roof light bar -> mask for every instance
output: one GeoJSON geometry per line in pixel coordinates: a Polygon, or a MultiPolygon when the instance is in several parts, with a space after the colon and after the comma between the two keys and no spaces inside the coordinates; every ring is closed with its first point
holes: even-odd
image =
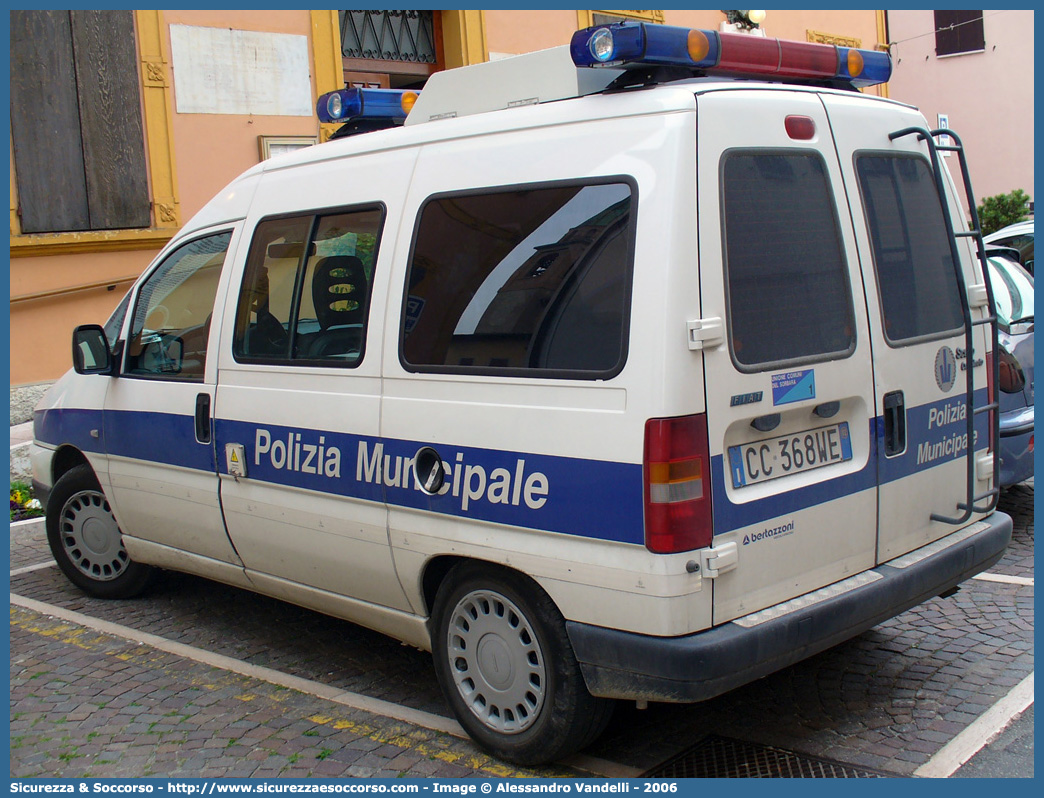
{"type": "Polygon", "coordinates": [[[694,29],[634,22],[623,22],[583,29],[573,35],[569,50],[577,67],[611,67],[628,69],[661,66],[688,67],[696,74],[773,77],[826,82],[839,87],[863,87],[888,82],[892,67],[890,55],[885,52],[694,29]]]}
{"type": "Polygon", "coordinates": [[[415,103],[418,93],[413,91],[385,89],[349,88],[323,94],[318,99],[316,109],[320,121],[326,123],[335,123],[364,118],[373,119],[404,120],[415,103]]]}

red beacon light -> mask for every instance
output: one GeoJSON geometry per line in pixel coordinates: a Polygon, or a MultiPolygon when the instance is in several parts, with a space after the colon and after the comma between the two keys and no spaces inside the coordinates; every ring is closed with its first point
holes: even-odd
{"type": "Polygon", "coordinates": [[[570,51],[574,64],[579,67],[610,67],[627,70],[654,67],[681,67],[690,70],[693,76],[712,75],[727,77],[760,77],[824,83],[839,88],[859,88],[888,82],[892,68],[890,56],[885,52],[712,31],[634,22],[623,22],[583,29],[572,36],[570,51]]]}

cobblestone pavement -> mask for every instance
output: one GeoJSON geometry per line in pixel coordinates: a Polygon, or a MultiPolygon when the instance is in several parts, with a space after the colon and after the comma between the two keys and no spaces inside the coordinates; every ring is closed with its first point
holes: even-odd
{"type": "MultiPolygon", "coordinates": [[[[12,773],[16,775],[506,775],[471,744],[204,666],[14,608],[12,612],[12,773]]],[[[647,769],[713,733],[907,776],[1033,670],[1033,586],[969,580],[955,596],[931,601],[818,656],[714,700],[691,706],[655,705],[644,711],[621,703],[609,729],[586,753],[638,769],[647,769]]],[[[110,603],[83,596],[52,567],[12,576],[11,592],[320,683],[447,716],[428,655],[367,630],[266,598],[185,575],[166,573],[145,597],[110,603]]],[[[992,573],[1033,578],[1033,487],[1019,486],[1005,493],[1001,505],[1015,520],[1014,542],[992,573]]],[[[41,529],[15,526],[12,530],[12,570],[50,560],[41,529]]]]}
{"type": "Polygon", "coordinates": [[[560,767],[536,771],[521,771],[490,759],[464,740],[340,706],[300,692],[203,665],[19,608],[11,607],[12,691],[11,741],[12,777],[48,776],[67,777],[366,777],[569,776],[577,772],[560,767]]]}

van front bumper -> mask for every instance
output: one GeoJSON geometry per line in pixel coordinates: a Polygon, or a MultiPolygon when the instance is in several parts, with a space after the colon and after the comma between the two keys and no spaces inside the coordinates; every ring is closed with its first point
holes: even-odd
{"type": "Polygon", "coordinates": [[[710,699],[830,648],[898,614],[948,590],[999,561],[1012,535],[1012,519],[997,511],[981,521],[855,577],[857,586],[837,595],[828,589],[809,594],[806,601],[794,601],[691,635],[673,638],[653,637],[567,621],[568,634],[590,692],[595,696],[667,702],[695,702],[710,699]]]}

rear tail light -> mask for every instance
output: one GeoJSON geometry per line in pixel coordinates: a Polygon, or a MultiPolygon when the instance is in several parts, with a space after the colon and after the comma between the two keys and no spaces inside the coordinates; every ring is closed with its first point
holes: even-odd
{"type": "Polygon", "coordinates": [[[999,351],[999,389],[1007,394],[1023,392],[1026,383],[1024,373],[1017,359],[1003,347],[999,351]]]}
{"type": "Polygon", "coordinates": [[[693,550],[711,545],[713,535],[710,487],[710,462],[706,416],[702,414],[675,418],[651,419],[646,422],[644,455],[645,525],[646,548],[656,553],[671,553],[693,550]]]}

